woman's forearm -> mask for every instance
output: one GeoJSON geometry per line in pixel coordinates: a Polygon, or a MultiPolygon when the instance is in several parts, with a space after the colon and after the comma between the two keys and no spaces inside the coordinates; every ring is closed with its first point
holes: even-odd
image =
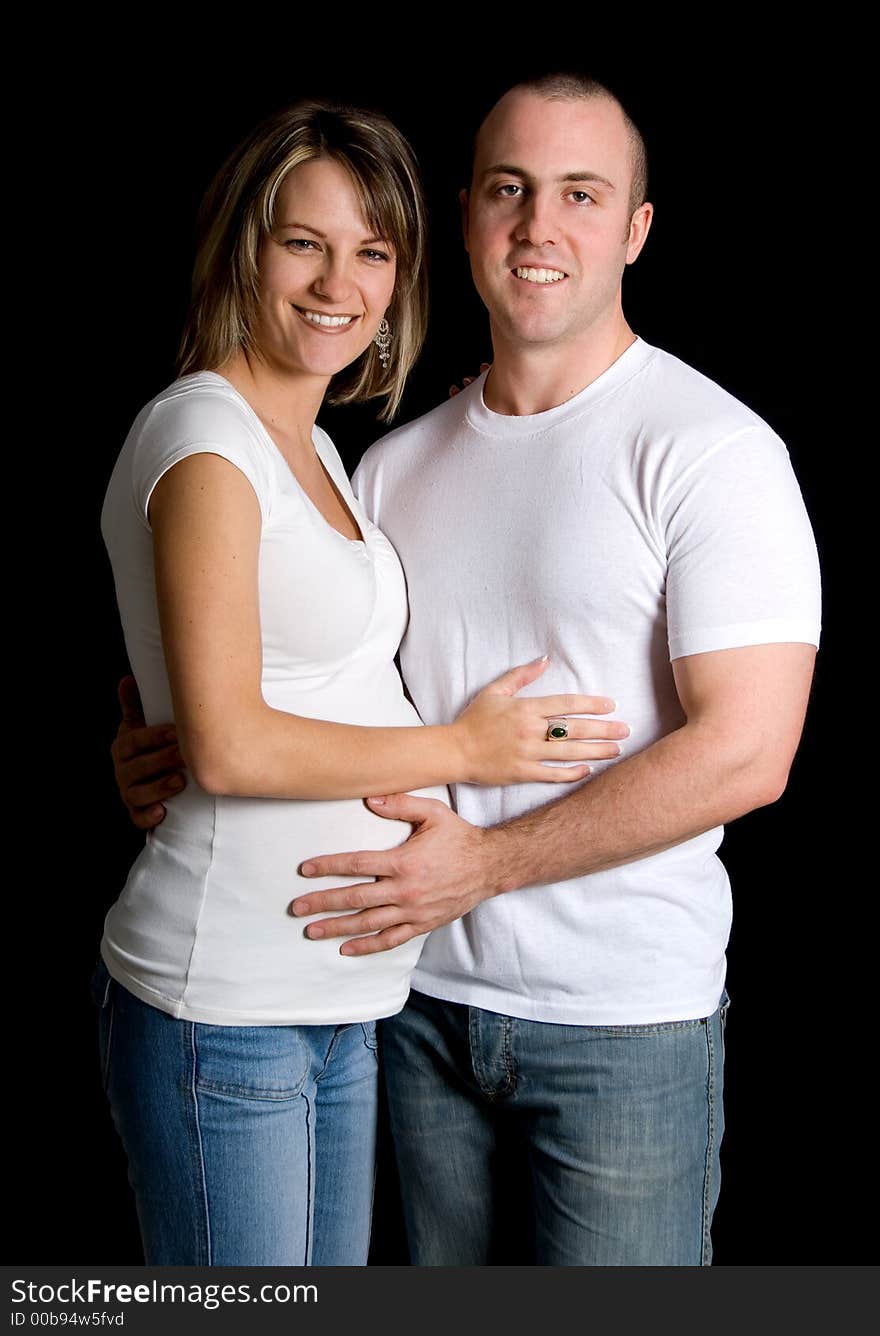
{"type": "Polygon", "coordinates": [[[334,799],[375,796],[464,780],[467,773],[467,750],[454,726],[363,727],[292,715],[265,705],[253,711],[236,711],[222,728],[185,731],[181,741],[183,755],[196,781],[209,793],[258,797],[300,799],[334,799]]]}

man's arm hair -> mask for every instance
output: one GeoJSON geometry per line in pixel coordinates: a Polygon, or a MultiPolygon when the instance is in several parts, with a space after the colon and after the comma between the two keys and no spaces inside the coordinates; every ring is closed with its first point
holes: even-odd
{"type": "Polygon", "coordinates": [[[634,756],[608,767],[601,775],[564,798],[486,831],[495,893],[533,884],[562,881],[649,856],[779,799],[784,790],[803,727],[816,652],[812,644],[765,644],[697,654],[674,660],[672,667],[686,723],[634,756]]]}

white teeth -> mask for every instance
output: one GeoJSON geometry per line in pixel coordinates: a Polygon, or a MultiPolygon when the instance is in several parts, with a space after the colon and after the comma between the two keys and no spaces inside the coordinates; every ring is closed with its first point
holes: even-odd
{"type": "Polygon", "coordinates": [[[313,323],[324,326],[337,327],[347,325],[353,321],[355,317],[350,315],[342,316],[331,316],[305,310],[299,312],[308,320],[313,323]]]}
{"type": "Polygon", "coordinates": [[[539,269],[518,267],[515,271],[517,277],[523,279],[536,283],[552,283],[557,282],[567,277],[563,272],[552,269],[539,269]]]}

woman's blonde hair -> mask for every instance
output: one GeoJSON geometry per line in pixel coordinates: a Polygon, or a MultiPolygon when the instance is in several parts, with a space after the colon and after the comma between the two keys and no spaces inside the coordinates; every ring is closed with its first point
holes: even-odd
{"type": "Polygon", "coordinates": [[[426,210],[415,157],[405,138],[382,113],[308,99],[264,119],[232,154],[207,190],[200,212],[191,301],[178,356],[178,375],[221,366],[241,348],[256,352],[253,333],[259,295],[258,258],[262,239],[271,232],[278,190],[290,171],[302,163],[325,157],[342,164],[350,175],[367,225],[394,247],[397,268],[394,292],[386,315],[392,336],[388,366],[383,367],[373,341],[357,360],[332,378],[326,402],[340,404],[387,396],[380,418],[389,421],[398,407],[406,379],[423,345],[427,322],[427,235],[426,210]]]}

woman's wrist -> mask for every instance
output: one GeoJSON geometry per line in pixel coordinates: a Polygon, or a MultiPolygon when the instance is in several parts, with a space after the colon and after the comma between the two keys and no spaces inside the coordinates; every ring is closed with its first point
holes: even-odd
{"type": "Polygon", "coordinates": [[[459,718],[448,724],[435,726],[438,737],[444,775],[443,782],[451,784],[473,782],[473,761],[469,744],[470,740],[467,729],[463,727],[459,718]]]}

